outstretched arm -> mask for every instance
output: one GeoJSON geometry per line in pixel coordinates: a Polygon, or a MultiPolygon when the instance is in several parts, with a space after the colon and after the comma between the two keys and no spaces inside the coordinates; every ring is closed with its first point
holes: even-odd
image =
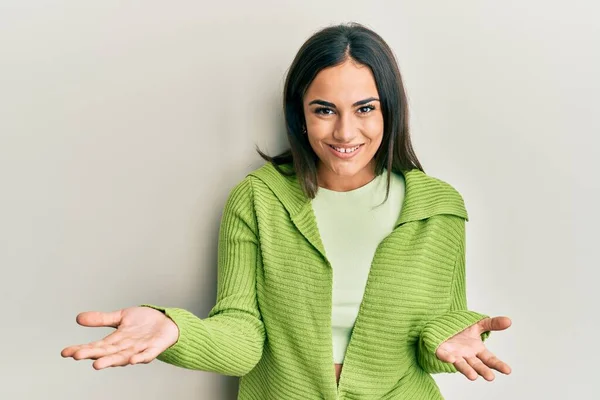
{"type": "Polygon", "coordinates": [[[145,305],[162,311],[175,322],[179,329],[179,337],[176,343],[160,354],[157,359],[184,368],[216,372],[224,375],[241,376],[249,372],[259,361],[262,355],[265,333],[256,298],[256,265],[259,257],[257,233],[257,225],[254,214],[251,178],[246,178],[234,188],[230,194],[225,207],[220,226],[218,252],[218,291],[216,304],[209,313],[208,318],[202,319],[183,309],[145,305]]]}
{"type": "Polygon", "coordinates": [[[492,330],[502,330],[510,327],[510,320],[505,317],[490,318],[486,315],[474,311],[468,310],[466,293],[465,246],[465,223],[464,218],[460,226],[461,232],[461,238],[454,267],[449,307],[447,311],[428,321],[424,326],[420,334],[417,351],[417,359],[420,366],[428,373],[435,373],[446,372],[451,373],[459,371],[464,374],[470,379],[475,379],[480,371],[486,379],[493,379],[493,375],[486,365],[505,373],[510,372],[510,368],[492,355],[485,347],[483,343],[489,336],[492,330]],[[486,358],[484,362],[480,357],[486,358]]]}

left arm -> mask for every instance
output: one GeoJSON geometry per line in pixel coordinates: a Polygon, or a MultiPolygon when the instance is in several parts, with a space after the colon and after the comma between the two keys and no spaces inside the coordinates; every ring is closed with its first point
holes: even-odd
{"type": "MultiPolygon", "coordinates": [[[[451,363],[440,361],[435,354],[439,346],[448,339],[489,316],[477,312],[468,310],[466,294],[465,243],[465,220],[463,219],[460,226],[461,232],[461,238],[454,266],[449,310],[426,322],[420,334],[417,347],[417,360],[420,366],[428,373],[438,373],[442,372],[453,373],[457,371],[456,367],[451,363]]],[[[481,333],[481,340],[484,341],[489,337],[490,331],[481,333]]]]}

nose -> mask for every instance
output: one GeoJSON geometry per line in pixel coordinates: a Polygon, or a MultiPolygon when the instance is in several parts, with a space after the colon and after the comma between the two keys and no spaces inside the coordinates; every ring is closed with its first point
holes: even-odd
{"type": "Polygon", "coordinates": [[[336,122],[334,129],[333,136],[335,140],[341,144],[345,144],[353,142],[357,135],[357,130],[352,121],[351,116],[345,113],[340,116],[336,122]]]}

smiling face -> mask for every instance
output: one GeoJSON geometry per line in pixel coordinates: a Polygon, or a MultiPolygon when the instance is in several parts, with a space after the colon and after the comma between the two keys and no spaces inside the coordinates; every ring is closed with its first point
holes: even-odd
{"type": "Polygon", "coordinates": [[[308,139],[312,148],[319,158],[317,173],[319,186],[338,191],[347,191],[363,186],[372,180],[375,176],[374,156],[381,144],[383,135],[383,115],[380,108],[379,96],[371,69],[352,60],[348,60],[342,64],[321,70],[309,86],[303,101],[308,139]]]}

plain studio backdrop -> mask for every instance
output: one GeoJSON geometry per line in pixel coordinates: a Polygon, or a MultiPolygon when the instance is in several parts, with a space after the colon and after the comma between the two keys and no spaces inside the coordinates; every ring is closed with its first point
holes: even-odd
{"type": "Polygon", "coordinates": [[[186,308],[204,318],[215,302],[217,232],[224,203],[231,188],[262,162],[254,151],[254,144],[273,154],[286,147],[280,99],[285,73],[301,44],[316,30],[331,24],[356,20],[374,29],[390,44],[398,59],[409,97],[414,147],[427,173],[453,184],[464,197],[470,219],[467,225],[468,298],[470,309],[513,318],[509,331],[492,333],[487,346],[514,368],[511,377],[497,373],[495,382],[469,381],[460,374],[434,376],[447,399],[586,399],[594,397],[597,372],[597,260],[599,184],[599,143],[600,38],[597,3],[590,1],[312,1],[292,2],[270,1],[38,1],[4,0],[0,3],[0,290],[3,307],[1,322],[0,399],[235,399],[239,378],[177,368],[157,361],[150,364],[95,371],[90,362],[60,358],[62,347],[99,339],[113,330],[76,326],[76,313],[87,310],[110,311],[147,302],[186,308]]]}

